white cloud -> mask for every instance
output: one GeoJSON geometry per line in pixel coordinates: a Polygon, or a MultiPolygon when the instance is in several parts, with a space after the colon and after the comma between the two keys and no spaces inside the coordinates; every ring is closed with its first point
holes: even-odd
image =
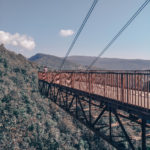
{"type": "Polygon", "coordinates": [[[33,50],[35,47],[35,43],[33,39],[33,38],[30,37],[26,35],[21,35],[18,33],[12,34],[8,32],[5,32],[0,30],[0,43],[7,44],[5,45],[19,46],[25,49],[29,50],[33,50]]]}
{"type": "Polygon", "coordinates": [[[64,37],[66,37],[70,36],[74,34],[74,31],[69,29],[67,30],[62,29],[61,31],[60,29],[60,35],[64,37]]]}

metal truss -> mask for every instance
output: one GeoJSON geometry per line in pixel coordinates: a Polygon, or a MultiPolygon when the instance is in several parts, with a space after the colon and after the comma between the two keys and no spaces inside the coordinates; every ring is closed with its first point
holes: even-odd
{"type": "Polygon", "coordinates": [[[62,108],[72,116],[74,117],[91,130],[114,147],[119,150],[131,149],[133,150],[137,149],[133,135],[134,133],[129,132],[126,128],[126,123],[124,123],[124,119],[129,120],[127,121],[135,123],[140,126],[140,130],[136,131],[141,133],[140,141],[138,147],[140,146],[142,150],[146,150],[146,138],[147,140],[146,132],[146,128],[150,127],[149,126],[147,122],[148,118],[150,118],[150,112],[146,112],[141,108],[140,108],[119,102],[97,95],[90,94],[86,92],[60,85],[59,84],[49,83],[45,81],[41,80],[39,80],[39,89],[41,94],[47,97],[58,105],[62,108]]]}

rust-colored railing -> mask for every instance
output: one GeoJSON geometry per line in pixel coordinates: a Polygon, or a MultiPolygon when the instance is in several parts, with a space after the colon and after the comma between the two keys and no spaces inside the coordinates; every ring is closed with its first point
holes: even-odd
{"type": "Polygon", "coordinates": [[[86,72],[78,71],[69,71],[49,72],[39,72],[39,78],[40,80],[44,80],[48,82],[51,82],[65,86],[83,91],[93,94],[101,95],[102,96],[126,103],[138,106],[145,108],[150,109],[150,72],[148,71],[107,71],[103,70],[105,71],[89,71],[91,72],[84,71],[86,72]]]}

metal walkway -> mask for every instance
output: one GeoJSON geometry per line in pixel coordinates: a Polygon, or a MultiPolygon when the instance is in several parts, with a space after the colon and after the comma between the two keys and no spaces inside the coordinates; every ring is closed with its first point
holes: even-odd
{"type": "Polygon", "coordinates": [[[39,89],[42,95],[44,95],[49,98],[74,117],[76,118],[85,125],[96,134],[102,138],[116,148],[121,150],[126,149],[137,149],[141,147],[142,150],[146,150],[147,145],[150,145],[150,127],[148,122],[150,118],[149,79],[150,75],[148,71],[114,71],[112,72],[104,71],[80,72],[64,71],[59,72],[39,72],[39,89]]]}

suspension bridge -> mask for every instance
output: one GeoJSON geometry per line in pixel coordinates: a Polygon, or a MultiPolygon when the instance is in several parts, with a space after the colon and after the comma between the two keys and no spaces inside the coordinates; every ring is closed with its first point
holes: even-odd
{"type": "Polygon", "coordinates": [[[105,140],[111,145],[117,149],[123,150],[126,149],[133,149],[131,150],[139,149],[146,150],[150,144],[150,77],[150,71],[148,70],[91,70],[91,68],[95,63],[109,48],[141,12],[146,7],[150,0],[146,0],[112,39],[100,53],[92,63],[88,66],[86,70],[80,70],[70,71],[72,70],[63,71],[62,69],[66,60],[78,38],[91,14],[97,4],[98,0],[94,0],[94,1],[81,25],[62,62],[58,70],[46,72],[48,71],[38,73],[39,83],[39,90],[41,94],[47,97],[58,105],[78,120],[92,131],[98,136],[105,140]]]}
{"type": "Polygon", "coordinates": [[[136,149],[134,146],[135,139],[134,134],[138,135],[139,140],[141,143],[141,149],[146,150],[146,139],[150,140],[149,133],[146,133],[146,129],[150,127],[149,123],[150,117],[150,71],[124,72],[117,72],[99,71],[81,72],[61,71],[59,72],[39,72],[39,89],[42,95],[44,95],[57,104],[66,111],[85,125],[99,136],[101,137],[113,146],[118,149],[136,149]],[[125,129],[126,123],[122,122],[125,119],[136,124],[133,128],[138,128],[137,126],[140,126],[138,130],[131,132],[125,129]],[[127,141],[128,145],[126,148],[125,146],[127,141]]]}

